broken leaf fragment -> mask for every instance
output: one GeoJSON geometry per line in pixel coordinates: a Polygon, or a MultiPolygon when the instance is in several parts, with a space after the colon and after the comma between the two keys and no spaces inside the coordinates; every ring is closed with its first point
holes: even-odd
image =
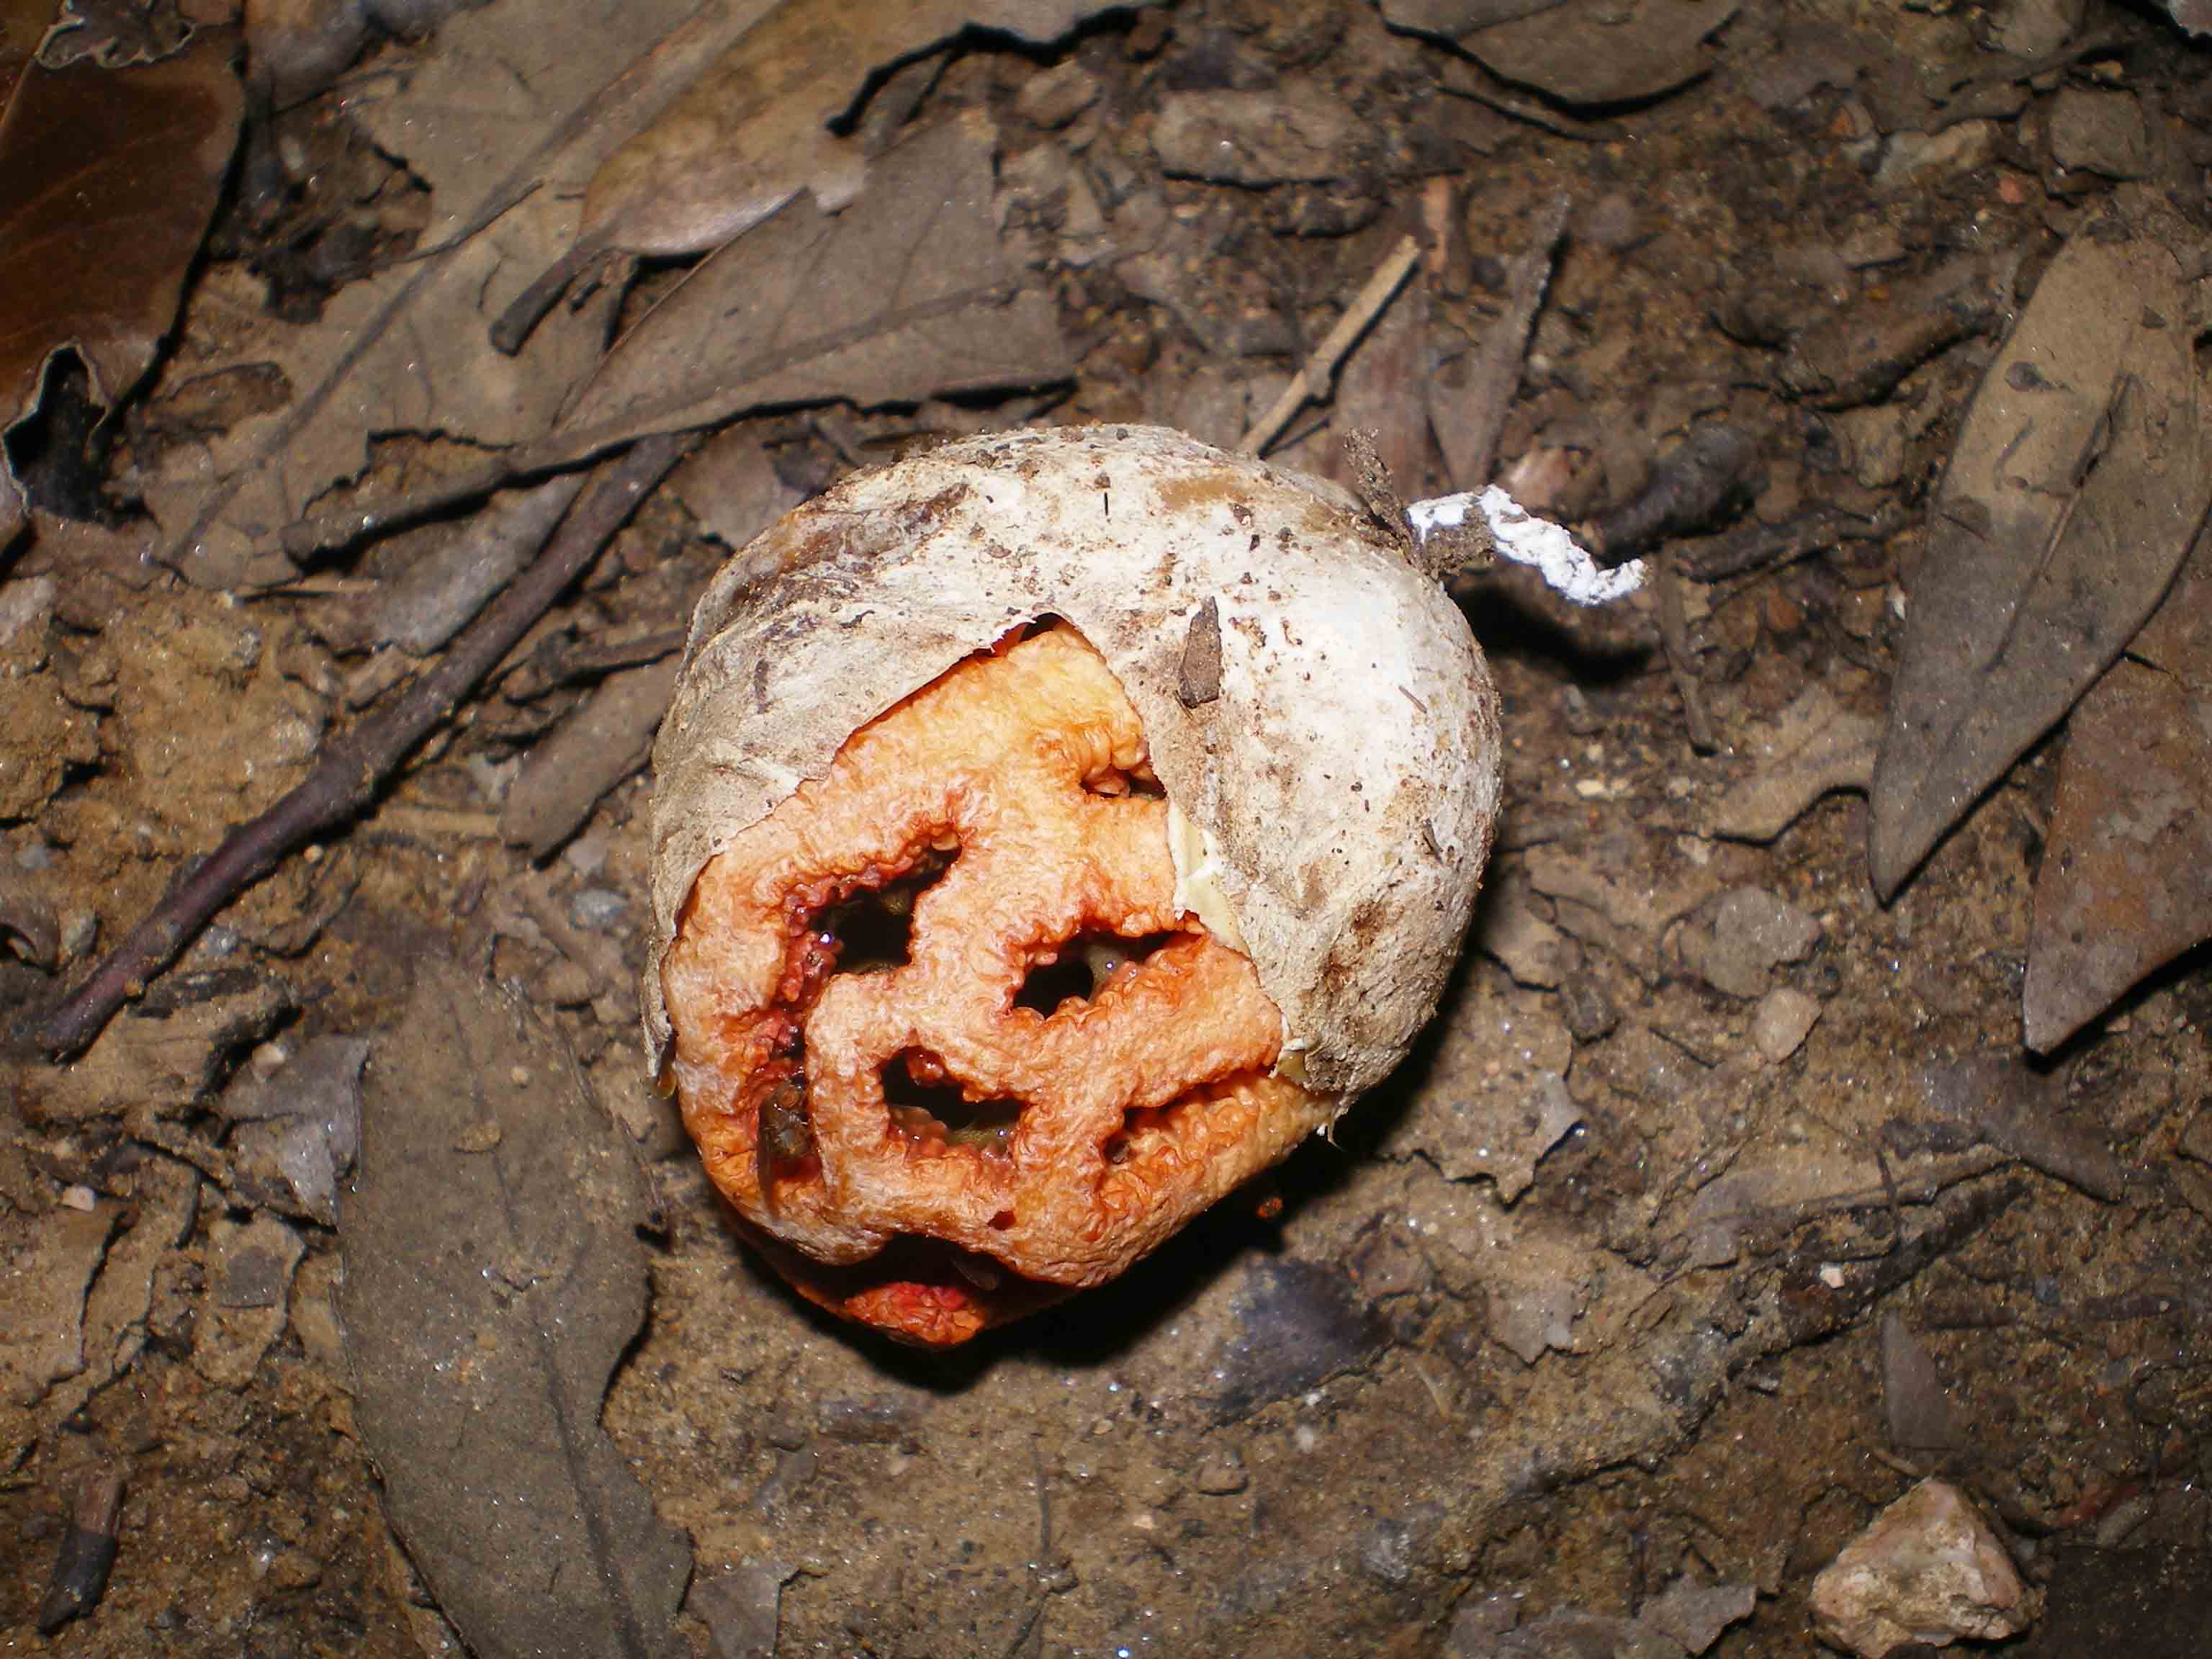
{"type": "MultiPolygon", "coordinates": [[[[140,380],[175,319],[186,272],[198,250],[229,164],[243,102],[228,58],[227,33],[209,30],[179,55],[119,70],[82,61],[60,69],[24,63],[0,120],[0,302],[8,321],[0,332],[0,424],[11,426],[35,414],[54,358],[70,352],[83,367],[92,402],[108,410],[140,380]]],[[[0,9],[0,31],[9,52],[52,18],[54,7],[18,0],[0,9]]],[[[25,511],[15,478],[0,474],[0,547],[14,537],[25,511]]]]}
{"type": "Polygon", "coordinates": [[[646,1264],[635,1234],[648,1206],[635,1157],[587,1091],[564,1043],[524,1008],[453,964],[424,962],[405,1015],[378,1048],[367,1079],[360,1178],[341,1210],[345,1340],[356,1377],[356,1422],[383,1474],[387,1514],[450,1618],[485,1659],[645,1659],[670,1651],[671,1626],[690,1569],[686,1539],[657,1516],[647,1494],[599,1420],[611,1374],[646,1314],[646,1264]],[[497,1143],[473,1155],[453,1150],[456,1126],[481,1121],[498,1127],[497,1143]]]}
{"type": "Polygon", "coordinates": [[[1985,374],[1930,514],[1927,544],[1910,586],[1907,630],[1874,781],[1869,857],[1875,890],[1888,898],[1987,788],[2095,682],[2156,605],[2185,553],[2212,494],[2212,394],[2196,361],[2204,238],[2179,222],[2143,207],[2079,232],[2053,260],[2010,338],[1985,374]]]}
{"type": "Polygon", "coordinates": [[[2037,880],[2033,927],[2022,1006],[2024,1040],[2039,1053],[2057,1048],[2145,976],[2212,934],[2212,541],[2201,536],[2189,567],[2124,657],[2086,696],[2070,719],[2050,835],[2037,880]]]}
{"type": "Polygon", "coordinates": [[[987,120],[972,115],[925,130],[878,159],[877,191],[842,214],[830,215],[809,202],[793,202],[757,230],[712,254],[614,346],[552,444],[561,451],[587,453],[645,433],[706,425],[763,405],[843,398],[863,405],[1051,382],[1073,369],[1050,296],[1018,289],[1000,247],[991,200],[995,133],[987,120]]]}
{"type": "Polygon", "coordinates": [[[1741,0],[1392,0],[1382,9],[1392,27],[1447,38],[1502,79],[1528,86],[1571,106],[1606,106],[1657,97],[1707,73],[1719,58],[1704,41],[1736,14],[1741,0]]]}
{"type": "Polygon", "coordinates": [[[759,222],[804,190],[823,212],[835,212],[860,194],[868,166],[861,140],[832,130],[859,98],[872,71],[922,54],[973,26],[1042,46],[1106,7],[1093,0],[787,0],[774,7],[711,64],[647,128],[608,156],[591,181],[578,234],[580,242],[669,257],[717,246],[759,222]]]}

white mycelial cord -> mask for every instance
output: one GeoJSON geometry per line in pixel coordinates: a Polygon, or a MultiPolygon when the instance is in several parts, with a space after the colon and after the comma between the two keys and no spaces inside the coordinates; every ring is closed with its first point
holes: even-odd
{"type": "Polygon", "coordinates": [[[1480,512],[1491,527],[1500,556],[1536,568],[1551,587],[1574,604],[1591,606],[1614,601],[1640,587],[1645,571],[1640,558],[1612,569],[1601,568],[1563,526],[1530,514],[1498,486],[1492,484],[1478,492],[1467,492],[1413,502],[1407,514],[1418,541],[1425,544],[1431,532],[1462,526],[1471,507],[1480,512]]]}

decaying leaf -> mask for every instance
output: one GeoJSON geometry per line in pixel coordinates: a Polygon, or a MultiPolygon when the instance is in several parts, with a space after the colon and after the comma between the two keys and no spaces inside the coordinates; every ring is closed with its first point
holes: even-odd
{"type": "Polygon", "coordinates": [[[1482,338],[1445,371],[1427,380],[1428,417],[1445,459],[1447,474],[1454,489],[1478,489],[1493,480],[1499,438],[1522,377],[1530,334],[1551,279],[1557,246],[1565,228],[1571,204],[1563,195],[1546,205],[1534,218],[1518,252],[1506,266],[1506,307],[1482,338]]]}
{"type": "MultiPolygon", "coordinates": [[[[770,405],[839,400],[866,405],[1048,384],[1073,372],[1051,297],[1022,289],[1000,248],[992,196],[995,129],[972,112],[915,134],[875,161],[876,189],[838,215],[823,214],[811,200],[792,201],[763,224],[702,261],[611,349],[556,429],[394,509],[408,514],[482,493],[517,475],[568,466],[647,434],[684,431],[770,405]]],[[[343,539],[371,527],[384,509],[351,507],[295,527],[311,544],[343,539]]]]}
{"type": "Polygon", "coordinates": [[[1384,0],[1381,9],[1385,21],[1392,28],[1455,40],[1476,30],[1554,9],[1565,0],[1384,0]]]}
{"type": "Polygon", "coordinates": [[[972,26],[1042,45],[1107,7],[1101,0],[786,0],[693,82],[653,124],[609,156],[592,181],[579,235],[587,244],[666,257],[716,246],[763,220],[803,190],[811,191],[820,210],[835,211],[858,196],[868,165],[860,140],[833,132],[829,124],[848,112],[873,70],[929,51],[972,26]]]}
{"type": "MultiPolygon", "coordinates": [[[[115,70],[82,61],[58,70],[26,62],[0,118],[0,424],[13,425],[37,410],[49,364],[58,353],[74,352],[84,367],[93,402],[109,410],[140,380],[175,318],[185,274],[204,236],[231,158],[242,106],[226,31],[206,30],[180,55],[115,70]]],[[[55,8],[30,0],[12,0],[0,9],[0,51],[36,45],[55,8]]],[[[21,526],[22,508],[15,480],[0,471],[0,546],[21,526]]]]}
{"type": "Polygon", "coordinates": [[[325,88],[356,58],[374,30],[394,35],[423,33],[453,12],[486,0],[253,0],[247,9],[246,24],[251,75],[256,85],[281,109],[325,88]]]}
{"type": "Polygon", "coordinates": [[[10,1213],[0,1227],[0,1243],[6,1250],[0,1274],[0,1468],[14,1468],[35,1431],[24,1409],[36,1404],[52,1385],[78,1375],[85,1369],[84,1316],[87,1297],[122,1211],[120,1204],[102,1203],[86,1212],[58,1207],[41,1214],[10,1213]]]}
{"type": "Polygon", "coordinates": [[[1000,252],[991,199],[994,131],[981,116],[967,115],[926,131],[878,158],[876,188],[839,216],[798,200],[703,262],[614,347],[560,432],[517,459],[540,466],[580,458],[643,434],[707,425],[763,405],[844,398],[861,405],[1047,383],[1073,372],[1050,297],[1018,289],[1000,252]]]}
{"type": "Polygon", "coordinates": [[[2036,886],[2034,921],[2023,1001],[2024,1040],[2039,1053],[2055,1048],[2146,975],[2212,935],[2212,538],[2200,537],[2189,566],[2124,658],[2085,696],[2069,720],[2057,803],[2036,886]]]}
{"type": "Polygon", "coordinates": [[[1430,435],[1428,410],[1418,391],[1431,381],[1430,289],[1419,280],[1402,289],[1354,349],[1342,370],[1336,390],[1331,426],[1338,437],[1339,482],[1352,482],[1342,465],[1341,439],[1354,431],[1371,434],[1376,454],[1393,481],[1409,497],[1425,493],[1430,435]]]}
{"type": "Polygon", "coordinates": [[[1493,73],[1568,104],[1592,107],[1652,98],[1678,88],[1705,73],[1717,59],[1703,42],[1737,12],[1741,0],[1395,0],[1384,11],[1393,27],[1449,37],[1493,73]]]}
{"type": "MultiPolygon", "coordinates": [[[[58,69],[88,60],[109,70],[155,62],[181,50],[193,33],[193,26],[176,0],[62,0],[58,15],[39,45],[38,61],[50,68],[58,69]]],[[[56,9],[50,0],[43,8],[51,17],[56,9]]]]}
{"type": "Polygon", "coordinates": [[[565,1046],[523,1008],[449,963],[422,963],[406,1015],[377,1049],[368,1076],[360,1178],[341,1207],[345,1341],[356,1376],[356,1420],[383,1474],[387,1512],[448,1615],[484,1659],[653,1659],[675,1645],[671,1626],[690,1571],[688,1542],[654,1513],[648,1496],[599,1422],[609,1376],[645,1316],[647,1270],[635,1232],[647,1209],[634,1156],[587,1091],[565,1046]]]}
{"type": "Polygon", "coordinates": [[[2094,682],[2156,605],[2185,552],[2212,494],[2212,394],[2195,361],[2194,341],[2203,325],[2193,274],[2204,261],[2204,238],[2180,222],[2142,207],[2131,218],[2107,217],[2076,234],[2050,266],[2008,342],[1986,372],[1930,514],[1927,545],[1911,586],[1907,632],[1875,779],[1869,851],[1874,886],[1887,899],[1992,782],[2094,682]]]}
{"type": "Polygon", "coordinates": [[[619,7],[580,8],[562,0],[502,0],[451,19],[406,76],[366,82],[347,107],[375,142],[430,186],[431,217],[416,258],[342,288],[312,326],[265,323],[240,345],[256,362],[274,362],[294,391],[287,406],[234,424],[144,486],[172,564],[203,586],[252,586],[286,580],[293,572],[276,535],[331,485],[362,471],[374,434],[416,431],[495,447],[529,441],[550,428],[562,403],[595,366],[605,342],[606,303],[559,313],[512,358],[491,348],[487,328],[512,297],[574,237],[580,191],[605,155],[651,118],[696,70],[700,52],[717,52],[757,14],[757,6],[650,0],[619,7]]]}
{"type": "Polygon", "coordinates": [[[667,488],[687,507],[702,530],[732,550],[740,549],[803,498],[800,493],[779,477],[758,430],[743,425],[726,428],[708,441],[671,476],[667,488]]]}
{"type": "Polygon", "coordinates": [[[1712,809],[1706,823],[1708,833],[1728,838],[1764,842],[1774,839],[1823,795],[1839,790],[1865,790],[1871,781],[1881,729],[1879,720],[1847,712],[1824,684],[1808,687],[1767,726],[1750,735],[1740,746],[1755,769],[1731,787],[1712,809]]]}

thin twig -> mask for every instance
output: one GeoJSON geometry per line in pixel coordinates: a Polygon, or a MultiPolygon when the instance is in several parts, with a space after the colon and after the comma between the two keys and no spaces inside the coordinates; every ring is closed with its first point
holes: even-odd
{"type": "Polygon", "coordinates": [[[211,855],[180,872],[158,905],[42,1023],[40,1044],[59,1058],[74,1055],[89,1044],[123,1002],[143,993],[145,981],[173,960],[219,909],[316,835],[347,821],[373,799],[386,778],[498,663],[577,576],[689,446],[680,434],[648,437],[604,468],[597,482],[559,526],[538,559],[460,635],[436,665],[417,678],[392,703],[330,744],[310,776],[266,811],[232,831],[211,855]]]}
{"type": "Polygon", "coordinates": [[[1244,435],[1238,447],[1242,453],[1260,454],[1305,403],[1328,396],[1339,363],[1389,303],[1419,258],[1419,245],[1415,236],[1404,235],[1365,283],[1339,320],[1264,416],[1244,435]]]}
{"type": "Polygon", "coordinates": [[[1720,745],[1704,701],[1677,576],[1667,559],[1654,560],[1653,591],[1656,599],[1661,635],[1670,673],[1683,705],[1686,726],[1693,750],[1703,755],[1716,752],[1720,745]]]}

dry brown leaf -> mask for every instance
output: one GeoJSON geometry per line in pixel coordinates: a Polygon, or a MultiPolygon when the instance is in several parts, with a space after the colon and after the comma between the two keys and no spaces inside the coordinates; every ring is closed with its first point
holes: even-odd
{"type": "MultiPolygon", "coordinates": [[[[38,408],[49,362],[69,350],[83,362],[94,400],[109,410],[141,379],[176,315],[184,278],[206,230],[234,144],[243,100],[228,62],[233,41],[228,31],[204,31],[185,52],[136,67],[108,70],[87,61],[58,70],[27,62],[56,7],[16,0],[0,9],[0,50],[20,66],[0,124],[0,423],[15,424],[38,408]]],[[[14,479],[0,475],[0,547],[21,527],[22,507],[14,479]]],[[[0,63],[0,88],[10,77],[0,63]]]]}
{"type": "Polygon", "coordinates": [[[832,133],[828,124],[848,112],[873,70],[929,50],[973,26],[1042,44],[1066,33],[1079,21],[1109,8],[1100,0],[801,0],[783,4],[698,77],[653,125],[609,156],[592,182],[579,235],[593,245],[670,256],[716,246],[764,219],[802,190],[811,191],[819,209],[833,212],[860,193],[867,163],[860,140],[832,133]]]}
{"type": "Polygon", "coordinates": [[[1390,27],[1413,33],[1434,34],[1455,40],[1477,30],[1554,9],[1565,0],[1383,0],[1382,13],[1390,27]]]}
{"type": "Polygon", "coordinates": [[[2012,337],[1985,374],[1930,514],[1928,544],[1911,586],[1907,631],[1874,782],[1869,856],[1875,890],[1888,897],[1980,795],[2096,680],[2159,602],[2204,514],[2212,481],[2212,394],[2195,362],[2194,342],[2203,324],[2191,274],[2203,258],[2204,238],[2169,216],[2142,207],[2131,220],[2109,216],[2075,235],[2047,270],[2012,337]]]}
{"type": "Polygon", "coordinates": [[[2071,718],[2050,836],[2038,877],[2033,927],[2022,1007],[2025,1041],[2039,1053],[2056,1048],[2147,975],[2212,935],[2212,538],[2200,537],[2188,568],[2124,658],[2085,696],[2071,718]]]}
{"type": "Polygon", "coordinates": [[[1443,455],[1449,485],[1457,490],[1478,489],[1492,481],[1498,442],[1521,381],[1534,323],[1551,282],[1556,250],[1570,211],[1570,199],[1561,195],[1537,213],[1518,252],[1506,266],[1506,307],[1482,337],[1443,373],[1430,379],[1426,387],[1428,417],[1443,455]]]}
{"type": "Polygon", "coordinates": [[[515,459],[532,466],[562,464],[647,433],[708,425],[757,406],[843,398],[861,404],[918,401],[929,396],[1042,384],[1073,372],[1050,298],[1019,289],[1000,252],[993,206],[994,130],[973,113],[920,133],[877,159],[877,188],[836,216],[799,200],[702,263],[615,347],[559,433],[515,459]]]}
{"type": "MultiPolygon", "coordinates": [[[[226,587],[284,580],[292,570],[276,538],[331,484],[362,471],[374,434],[434,433],[483,446],[516,445],[541,436],[599,359],[605,343],[605,306],[559,313],[514,358],[495,352],[487,337],[490,320],[574,237],[584,187],[605,156],[642,126],[765,10],[770,0],[637,0],[623,7],[579,8],[564,0],[502,0],[451,19],[404,72],[365,82],[348,100],[349,113],[430,187],[431,220],[417,258],[340,289],[312,327],[261,320],[240,344],[238,360],[275,363],[294,391],[287,407],[236,424],[143,485],[172,563],[199,584],[226,587]]],[[[218,361],[195,365],[202,374],[236,365],[218,361]]]]}
{"type": "Polygon", "coordinates": [[[247,0],[246,22],[250,71],[254,82],[280,109],[322,91],[357,56],[374,29],[388,34],[420,36],[456,11],[484,0],[247,0]]]}
{"type": "Polygon", "coordinates": [[[425,961],[398,1033],[380,1042],[367,1081],[360,1178],[341,1207],[344,1330],[360,1433],[381,1469],[387,1514],[472,1650],[489,1659],[644,1659],[667,1653],[690,1559],[684,1535],[665,1523],[599,1419],[611,1373],[646,1315],[647,1271],[636,1232],[649,1208],[635,1157],[584,1084],[564,1042],[522,1006],[448,962],[425,961]]]}

